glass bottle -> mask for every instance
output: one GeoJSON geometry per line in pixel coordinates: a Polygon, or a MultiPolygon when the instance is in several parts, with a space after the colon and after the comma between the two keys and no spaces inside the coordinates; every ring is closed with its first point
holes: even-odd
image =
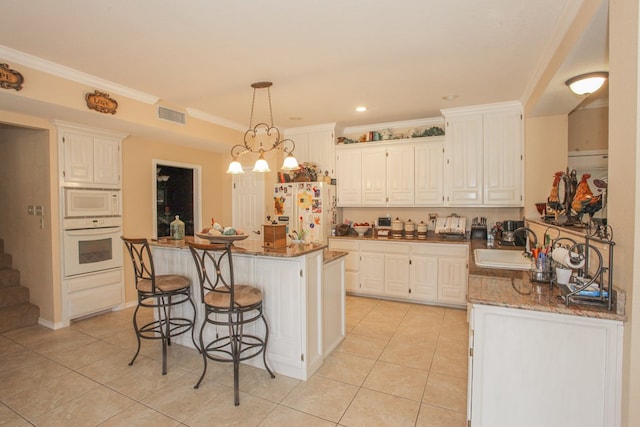
{"type": "Polygon", "coordinates": [[[179,219],[179,215],[176,215],[174,221],[170,222],[171,238],[174,240],[180,240],[184,239],[185,233],[185,226],[184,222],[179,219]]]}

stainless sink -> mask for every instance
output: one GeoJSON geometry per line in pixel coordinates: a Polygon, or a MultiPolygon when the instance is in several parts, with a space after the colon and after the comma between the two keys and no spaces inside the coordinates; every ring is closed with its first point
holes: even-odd
{"type": "Polygon", "coordinates": [[[520,270],[529,270],[531,267],[531,260],[520,251],[514,250],[484,249],[474,249],[474,255],[476,266],[486,268],[520,270]]]}

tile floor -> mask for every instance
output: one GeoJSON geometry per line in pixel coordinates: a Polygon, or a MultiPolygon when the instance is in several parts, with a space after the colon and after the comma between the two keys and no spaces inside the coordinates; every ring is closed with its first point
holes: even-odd
{"type": "Polygon", "coordinates": [[[229,364],[211,363],[200,390],[192,389],[201,372],[202,358],[196,351],[179,345],[170,346],[169,369],[167,376],[161,376],[161,357],[159,344],[143,341],[141,354],[132,367],[128,366],[136,345],[131,323],[132,308],[74,322],[69,328],[53,331],[38,325],[0,334],[0,426],[205,426],[220,425],[267,426],[466,426],[467,330],[466,311],[348,296],[347,301],[347,336],[315,375],[306,382],[279,375],[273,380],[262,370],[247,366],[241,366],[241,404],[233,407],[233,379],[229,364]]]}

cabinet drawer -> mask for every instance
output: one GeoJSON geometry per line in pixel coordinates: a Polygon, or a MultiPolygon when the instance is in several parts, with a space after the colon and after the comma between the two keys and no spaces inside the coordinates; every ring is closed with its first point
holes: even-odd
{"type": "Polygon", "coordinates": [[[468,251],[468,246],[465,244],[457,244],[435,243],[431,244],[427,243],[415,243],[411,245],[411,254],[419,255],[438,256],[467,257],[468,251]]]}
{"type": "Polygon", "coordinates": [[[360,249],[364,252],[376,252],[388,254],[403,254],[408,255],[410,251],[410,245],[407,243],[376,242],[375,242],[370,242],[366,243],[361,243],[360,249]]]}

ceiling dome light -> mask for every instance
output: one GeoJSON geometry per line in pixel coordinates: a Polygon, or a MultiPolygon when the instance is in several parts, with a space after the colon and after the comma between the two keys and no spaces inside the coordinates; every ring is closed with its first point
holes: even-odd
{"type": "Polygon", "coordinates": [[[574,77],[566,81],[565,83],[571,90],[573,92],[578,95],[587,95],[595,92],[601,88],[608,76],[608,72],[591,72],[574,77]]]}
{"type": "Polygon", "coordinates": [[[358,112],[365,112],[367,109],[367,107],[363,106],[359,106],[354,109],[358,112]]]}

